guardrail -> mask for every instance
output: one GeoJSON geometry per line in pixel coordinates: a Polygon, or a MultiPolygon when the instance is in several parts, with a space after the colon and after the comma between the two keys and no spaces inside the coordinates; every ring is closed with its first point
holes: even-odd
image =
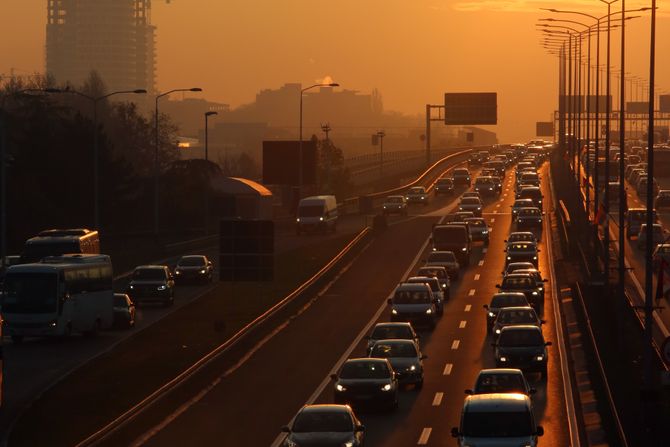
{"type": "Polygon", "coordinates": [[[76,444],[76,447],[84,447],[93,446],[101,442],[138,416],[203,369],[242,340],[246,336],[258,328],[290,303],[317,283],[328,273],[370,233],[370,228],[366,226],[357,236],[320,270],[300,286],[269,309],[242,328],[230,338],[210,352],[174,378],[143,399],[118,417],[85,439],[76,444]]]}

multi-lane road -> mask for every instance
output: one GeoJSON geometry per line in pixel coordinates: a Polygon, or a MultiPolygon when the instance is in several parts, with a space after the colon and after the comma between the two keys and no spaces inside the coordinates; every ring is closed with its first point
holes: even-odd
{"type": "MultiPolygon", "coordinates": [[[[283,438],[278,429],[290,421],[300,407],[306,403],[332,402],[332,384],[329,377],[347,358],[365,356],[365,336],[375,322],[390,320],[386,300],[400,281],[414,273],[428,255],[430,229],[457,205],[457,196],[435,198],[426,209],[413,209],[410,217],[393,219],[390,227],[376,238],[316,297],[251,347],[216,363],[216,370],[202,374],[199,381],[147,411],[106,440],[105,445],[161,446],[182,445],[281,445],[283,438]]],[[[452,283],[451,297],[435,330],[421,332],[422,351],[429,357],[425,362],[425,383],[421,390],[407,389],[401,393],[399,409],[393,413],[362,412],[358,415],[366,426],[367,446],[455,445],[449,429],[458,424],[465,388],[471,388],[478,370],[495,366],[490,338],[486,336],[484,306],[496,291],[504,264],[504,239],[514,228],[509,209],[514,199],[514,174],[508,170],[501,197],[486,201],[484,216],[492,230],[489,246],[476,245],[470,267],[463,271],[460,280],[452,283]]],[[[557,330],[556,292],[551,261],[551,235],[545,219],[539,266],[548,282],[543,319],[548,321],[543,327],[545,338],[553,342],[549,354],[548,379],[528,376],[537,392],[533,397],[535,417],[546,430],[541,445],[568,446],[575,430],[574,411],[566,397],[572,392],[566,378],[565,360],[557,330]]],[[[541,169],[546,212],[553,209],[547,166],[541,169]]]]}

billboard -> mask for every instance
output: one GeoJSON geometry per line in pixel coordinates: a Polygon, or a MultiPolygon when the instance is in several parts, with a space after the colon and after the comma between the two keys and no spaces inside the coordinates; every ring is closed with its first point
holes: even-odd
{"type": "Polygon", "coordinates": [[[665,113],[670,113],[670,95],[666,94],[662,95],[659,95],[659,100],[660,112],[665,113]]]}
{"type": "MultiPolygon", "coordinates": [[[[263,153],[262,170],[263,184],[270,185],[280,185],[299,186],[300,182],[300,165],[299,160],[300,146],[299,141],[263,141],[263,153]]],[[[302,161],[303,171],[302,176],[303,180],[302,185],[311,185],[316,184],[317,160],[317,154],[316,141],[310,140],[302,142],[302,161]]]]}
{"type": "Polygon", "coordinates": [[[581,95],[563,95],[559,97],[559,108],[567,113],[581,113],[585,112],[585,97],[581,95]]]}
{"type": "Polygon", "coordinates": [[[536,136],[554,136],[554,127],[553,122],[536,122],[536,136]]]}
{"type": "Polygon", "coordinates": [[[493,125],[497,124],[497,93],[445,93],[445,112],[444,116],[446,125],[493,125]]]}
{"type": "MultiPolygon", "coordinates": [[[[598,109],[599,113],[605,113],[607,100],[607,95],[603,95],[595,96],[591,95],[593,96],[589,96],[589,105],[591,113],[594,113],[596,109],[596,103],[597,101],[598,109]]],[[[612,97],[610,94],[610,112],[612,108],[612,97]]]]}
{"type": "Polygon", "coordinates": [[[649,102],[626,102],[626,112],[636,114],[648,114],[649,110],[649,102]]]}

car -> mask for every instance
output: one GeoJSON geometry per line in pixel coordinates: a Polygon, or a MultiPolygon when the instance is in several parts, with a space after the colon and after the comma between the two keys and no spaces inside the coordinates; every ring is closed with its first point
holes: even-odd
{"type": "Polygon", "coordinates": [[[451,428],[451,436],[458,439],[458,446],[463,447],[487,446],[504,447],[538,447],[538,437],[543,436],[544,430],[542,426],[536,426],[530,398],[520,393],[490,393],[469,396],[465,399],[461,413],[459,427],[451,428]]]}
{"type": "Polygon", "coordinates": [[[405,198],[408,204],[419,204],[428,205],[428,193],[425,187],[421,186],[416,187],[411,187],[407,193],[405,198]]]}
{"type": "Polygon", "coordinates": [[[475,217],[481,217],[482,213],[483,205],[481,200],[473,197],[467,197],[461,199],[459,206],[459,211],[469,211],[473,213],[475,217]]]}
{"type": "Polygon", "coordinates": [[[469,187],[471,186],[471,176],[469,170],[465,168],[457,168],[453,170],[452,177],[455,185],[465,185],[469,187]]]}
{"type": "Polygon", "coordinates": [[[175,279],[178,284],[189,282],[197,282],[204,283],[211,282],[213,278],[213,263],[204,255],[188,255],[180,258],[176,266],[174,273],[175,279]]]}
{"type": "MultiPolygon", "coordinates": [[[[626,229],[626,236],[629,240],[632,236],[636,236],[639,234],[641,225],[646,222],[647,216],[647,208],[629,208],[625,215],[626,221],[625,227],[626,229]]],[[[652,218],[653,222],[658,222],[658,218],[655,208],[652,212],[652,218]]]]}
{"type": "Polygon", "coordinates": [[[460,222],[465,223],[466,219],[473,218],[475,217],[475,213],[471,211],[459,211],[453,214],[453,221],[451,222],[456,222],[456,223],[460,222]]]}
{"type": "Polygon", "coordinates": [[[513,221],[515,221],[519,211],[520,208],[534,207],[535,205],[533,201],[531,199],[527,198],[528,199],[516,199],[511,207],[512,209],[512,217],[513,221]]]}
{"type": "Polygon", "coordinates": [[[425,263],[425,267],[436,266],[445,267],[448,273],[449,279],[457,279],[460,274],[460,265],[453,251],[431,251],[425,263]]]}
{"type": "Polygon", "coordinates": [[[414,384],[417,390],[423,386],[424,378],[423,360],[427,359],[427,356],[423,355],[420,350],[418,344],[411,340],[397,339],[389,339],[375,342],[369,354],[370,358],[383,358],[388,359],[397,375],[400,385],[410,384],[414,384]]]}
{"type": "Polygon", "coordinates": [[[536,236],[533,232],[527,231],[516,231],[509,234],[507,239],[504,242],[508,244],[516,242],[528,242],[537,243],[538,241],[536,236]]]}
{"type": "Polygon", "coordinates": [[[453,194],[454,190],[454,183],[452,178],[443,177],[438,179],[435,183],[434,189],[436,195],[443,194],[453,194]]]}
{"type": "Polygon", "coordinates": [[[526,187],[522,187],[518,193],[516,197],[518,199],[522,199],[527,198],[533,200],[533,205],[543,211],[543,195],[540,188],[535,186],[528,186],[526,187]]]}
{"type": "Polygon", "coordinates": [[[492,196],[497,194],[498,192],[497,182],[495,178],[490,176],[479,176],[475,181],[474,190],[484,196],[492,196]]]}
{"type": "Polygon", "coordinates": [[[545,292],[544,283],[547,283],[549,281],[547,279],[543,279],[541,273],[538,269],[530,267],[532,268],[516,268],[509,273],[529,274],[535,281],[539,294],[540,300],[544,299],[545,292]]]}
{"type": "Polygon", "coordinates": [[[482,160],[479,154],[480,153],[472,153],[468,158],[468,166],[479,166],[482,164],[482,160]]]}
{"type": "Polygon", "coordinates": [[[324,233],[329,231],[333,233],[337,232],[337,226],[339,215],[337,200],[334,195],[321,195],[302,198],[298,203],[296,214],[295,231],[298,236],[304,233],[309,233],[320,232],[324,233]]]}
{"type": "MultiPolygon", "coordinates": [[[[668,231],[663,228],[661,224],[653,224],[653,237],[652,242],[655,247],[658,244],[665,243],[668,231]]],[[[638,249],[643,249],[646,247],[647,235],[647,224],[645,223],[641,225],[640,230],[638,234],[637,245],[636,243],[638,249]]]]}
{"type": "MultiPolygon", "coordinates": [[[[647,191],[648,177],[640,177],[637,184],[637,192],[640,197],[647,197],[647,191]]],[[[654,177],[652,188],[653,194],[657,194],[659,190],[658,183],[654,177]]]]}
{"type": "Polygon", "coordinates": [[[535,172],[522,171],[516,179],[517,185],[525,184],[538,187],[540,186],[540,176],[535,172]]]}
{"type": "Polygon", "coordinates": [[[406,216],[408,212],[407,209],[407,201],[404,196],[400,195],[389,195],[385,200],[382,206],[383,214],[386,215],[395,214],[399,214],[403,216],[406,216]]]}
{"type": "MultiPolygon", "coordinates": [[[[430,266],[428,265],[424,265],[418,269],[416,276],[420,276],[432,278],[437,278],[441,285],[442,289],[446,290],[450,290],[450,278],[446,267],[435,265],[430,266]]],[[[450,294],[446,297],[449,298],[450,294]]]]}
{"type": "Polygon", "coordinates": [[[430,241],[432,244],[432,251],[452,251],[456,256],[460,265],[465,267],[469,266],[472,247],[471,238],[469,233],[468,224],[465,222],[450,222],[445,224],[435,225],[432,230],[432,234],[430,241]]]}
{"type": "Polygon", "coordinates": [[[131,276],[131,280],[127,288],[126,292],[136,305],[146,302],[160,302],[165,306],[170,306],[174,304],[174,277],[168,266],[162,265],[143,265],[135,268],[131,276]]]}
{"type": "Polygon", "coordinates": [[[631,171],[630,176],[628,180],[632,185],[636,185],[638,180],[640,176],[645,175],[646,175],[646,169],[640,168],[636,168],[631,171]]]}
{"type": "Polygon", "coordinates": [[[390,339],[406,339],[415,341],[419,346],[419,338],[410,322],[383,322],[381,323],[377,323],[369,336],[366,336],[367,342],[367,350],[368,354],[376,341],[390,339]]]}
{"type": "Polygon", "coordinates": [[[504,251],[506,252],[505,262],[505,266],[512,262],[532,262],[536,269],[538,266],[539,250],[536,243],[528,242],[514,242],[512,243],[508,243],[504,251]]]}
{"type": "Polygon", "coordinates": [[[429,327],[434,328],[436,324],[437,312],[437,306],[436,299],[433,295],[432,291],[427,284],[416,284],[402,283],[396,287],[393,297],[388,299],[388,304],[391,305],[391,321],[405,321],[416,322],[417,324],[426,323],[429,327]]]}
{"type": "Polygon", "coordinates": [[[464,391],[467,395],[473,395],[497,393],[519,393],[528,396],[536,393],[536,389],[529,385],[523,373],[520,369],[512,368],[494,368],[490,369],[484,369],[479,372],[473,388],[464,391]]]}
{"type": "Polygon", "coordinates": [[[301,408],[293,420],[291,426],[283,426],[281,431],[287,434],[283,447],[290,447],[312,445],[326,445],[360,447],[364,445],[365,437],[365,427],[357,417],[350,406],[346,405],[324,404],[306,405],[301,408]]]}
{"type": "Polygon", "coordinates": [[[136,312],[135,305],[127,294],[123,293],[114,293],[113,301],[114,319],[113,327],[122,328],[131,328],[135,326],[135,316],[136,312]]]}
{"type": "Polygon", "coordinates": [[[450,298],[450,292],[448,284],[441,281],[436,277],[422,276],[416,276],[405,279],[405,283],[414,284],[426,284],[430,287],[434,297],[438,315],[442,315],[445,301],[450,298]]]}
{"type": "Polygon", "coordinates": [[[527,161],[521,161],[516,165],[515,172],[515,176],[519,176],[521,172],[522,172],[527,168],[529,168],[535,171],[535,167],[534,163],[527,161]]]}
{"type": "Polygon", "coordinates": [[[473,191],[465,191],[467,192],[463,192],[460,199],[472,197],[479,199],[481,202],[481,196],[479,192],[473,191]]]}
{"type": "Polygon", "coordinates": [[[670,208],[670,190],[659,190],[654,202],[654,207],[657,209],[666,208],[670,208]]]}
{"type": "Polygon", "coordinates": [[[509,307],[528,306],[529,304],[525,294],[521,292],[501,292],[493,295],[490,304],[484,304],[483,307],[485,309],[487,317],[487,332],[491,332],[496,318],[499,312],[502,308],[509,307]]]}
{"type": "Polygon", "coordinates": [[[496,284],[496,287],[500,289],[501,292],[517,292],[524,293],[529,304],[540,314],[542,314],[543,306],[543,301],[540,300],[540,291],[538,290],[538,286],[534,278],[529,274],[512,273],[505,276],[500,284],[496,284]]]}
{"type": "Polygon", "coordinates": [[[518,270],[528,269],[532,269],[534,270],[536,269],[533,263],[529,262],[512,262],[507,265],[505,269],[502,273],[503,277],[514,272],[518,270]]]}
{"type": "Polygon", "coordinates": [[[666,264],[670,265],[670,243],[662,243],[657,245],[653,253],[653,260],[657,265],[663,260],[666,264]]]}
{"type": "Polygon", "coordinates": [[[542,229],[543,215],[539,208],[535,207],[526,207],[522,208],[519,208],[516,219],[517,228],[524,228],[529,227],[542,229]]]}
{"type": "Polygon", "coordinates": [[[488,246],[490,238],[489,237],[490,229],[487,225],[485,220],[480,217],[473,217],[464,219],[468,224],[470,235],[473,241],[481,241],[488,246]]]}
{"type": "Polygon", "coordinates": [[[492,332],[495,336],[499,336],[504,327],[518,325],[531,325],[539,327],[546,322],[540,319],[534,309],[530,306],[524,306],[522,307],[505,307],[500,310],[493,325],[492,332]]]}
{"type": "Polygon", "coordinates": [[[398,405],[398,380],[395,372],[388,359],[376,358],[357,358],[345,360],[338,374],[332,374],[331,378],[334,383],[334,404],[349,404],[354,406],[364,404],[373,405],[377,404],[387,409],[396,409],[398,405]]]}
{"type": "Polygon", "coordinates": [[[547,346],[551,345],[551,342],[545,342],[541,328],[533,325],[518,325],[504,327],[501,331],[497,340],[493,345],[495,349],[495,357],[496,367],[501,368],[511,367],[530,372],[539,372],[542,378],[546,380],[547,374],[547,346]]]}

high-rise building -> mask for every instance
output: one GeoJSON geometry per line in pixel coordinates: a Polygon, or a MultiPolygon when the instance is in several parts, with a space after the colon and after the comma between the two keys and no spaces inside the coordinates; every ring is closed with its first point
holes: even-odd
{"type": "Polygon", "coordinates": [[[155,91],[155,29],[150,20],[151,0],[47,0],[48,14],[46,41],[46,71],[58,81],[80,84],[87,78],[92,70],[97,71],[110,91],[144,88],[151,92],[155,91]]]}

